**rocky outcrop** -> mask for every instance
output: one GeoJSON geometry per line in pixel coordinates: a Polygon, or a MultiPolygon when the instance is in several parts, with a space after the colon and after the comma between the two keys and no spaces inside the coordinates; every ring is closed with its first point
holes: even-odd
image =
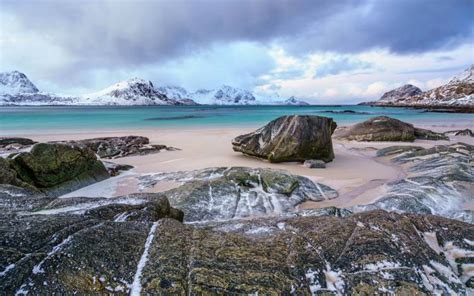
{"type": "MultiPolygon", "coordinates": [[[[133,294],[167,295],[233,294],[316,295],[322,293],[351,295],[360,294],[374,295],[386,293],[404,295],[429,294],[451,294],[466,295],[473,284],[469,268],[473,258],[474,227],[470,224],[429,215],[406,215],[376,211],[352,215],[331,210],[319,216],[280,217],[208,223],[200,225],[181,224],[178,219],[163,218],[167,215],[174,218],[164,199],[149,196],[148,200],[137,205],[120,203],[117,199],[108,204],[78,212],[53,212],[38,208],[33,211],[24,210],[20,214],[0,212],[0,223],[9,227],[0,227],[0,290],[7,294],[63,295],[74,294],[103,294],[126,295],[133,294]]],[[[68,198],[53,201],[69,205],[68,198]]],[[[135,196],[124,198],[128,201],[146,197],[135,196]]]]}
{"type": "Polygon", "coordinates": [[[3,156],[8,156],[9,154],[28,150],[33,144],[38,143],[28,138],[14,137],[0,137],[0,157],[3,156]]]}
{"type": "Polygon", "coordinates": [[[410,84],[407,84],[403,86],[395,89],[388,92],[384,93],[380,99],[380,102],[396,102],[396,101],[405,99],[412,96],[421,94],[422,90],[419,88],[415,86],[410,84]]]}
{"type": "Polygon", "coordinates": [[[474,211],[466,209],[465,205],[474,202],[474,173],[472,166],[474,155],[474,146],[462,143],[448,145],[441,145],[427,149],[415,146],[395,146],[382,149],[377,152],[378,157],[392,157],[392,162],[406,166],[408,171],[408,177],[386,184],[387,193],[379,198],[373,204],[352,208],[356,211],[364,211],[378,209],[401,212],[433,214],[461,220],[474,224],[474,211]]]}
{"type": "Polygon", "coordinates": [[[122,137],[110,137],[96,138],[73,141],[67,141],[62,143],[72,144],[77,146],[86,147],[95,152],[99,157],[112,159],[115,158],[138,155],[143,155],[160,152],[162,150],[174,150],[177,148],[168,147],[164,145],[153,145],[149,144],[149,140],[147,137],[139,136],[126,136],[122,137]]]}
{"type": "Polygon", "coordinates": [[[423,129],[416,128],[411,124],[392,118],[384,116],[379,116],[354,125],[337,133],[336,137],[340,139],[360,141],[395,141],[412,142],[416,139],[439,140],[449,140],[449,138],[442,134],[423,129]]]}
{"type": "Polygon", "coordinates": [[[465,136],[474,137],[474,132],[472,130],[468,129],[463,129],[465,130],[455,130],[447,131],[443,133],[444,135],[459,136],[465,136]]]}
{"type": "Polygon", "coordinates": [[[9,165],[16,173],[17,178],[41,190],[54,194],[79,188],[104,179],[110,177],[103,164],[99,161],[91,150],[72,145],[39,143],[33,146],[30,152],[22,152],[15,155],[8,159],[9,165]]]}
{"type": "Polygon", "coordinates": [[[331,136],[337,125],[331,118],[317,116],[297,115],[291,116],[283,116],[272,121],[265,126],[251,133],[236,137],[232,142],[234,151],[243,153],[248,155],[266,159],[272,162],[299,161],[304,161],[310,159],[318,159],[327,162],[331,161],[334,157],[331,136]]]}
{"type": "Polygon", "coordinates": [[[454,109],[455,111],[474,112],[474,65],[472,65],[460,74],[454,77],[446,84],[430,90],[420,93],[419,89],[415,87],[407,85],[384,94],[379,101],[364,103],[363,104],[382,106],[401,106],[418,107],[432,109],[437,109],[447,110],[454,109]],[[405,89],[407,91],[401,91],[405,89]]]}
{"type": "Polygon", "coordinates": [[[307,160],[304,162],[304,166],[310,168],[326,168],[326,165],[324,161],[318,160],[307,160]]]}
{"type": "Polygon", "coordinates": [[[188,172],[162,173],[140,177],[140,187],[145,188],[150,188],[163,181],[173,181],[183,184],[164,193],[169,198],[172,205],[184,211],[186,222],[197,222],[217,220],[224,220],[253,217],[267,215],[282,214],[294,210],[296,206],[306,201],[321,201],[335,198],[339,195],[335,190],[323,184],[316,183],[304,177],[293,175],[283,171],[267,169],[256,169],[238,167],[222,168],[212,168],[188,172]]]}

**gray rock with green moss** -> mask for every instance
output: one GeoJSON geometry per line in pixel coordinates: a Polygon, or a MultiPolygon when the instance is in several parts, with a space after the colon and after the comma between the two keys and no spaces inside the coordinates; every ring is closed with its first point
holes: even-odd
{"type": "Polygon", "coordinates": [[[359,141],[393,141],[412,142],[416,139],[437,140],[449,140],[449,138],[445,135],[427,130],[414,127],[413,125],[396,119],[385,116],[380,116],[369,119],[368,120],[354,125],[335,134],[335,137],[341,139],[359,141]]]}
{"type": "Polygon", "coordinates": [[[163,193],[169,198],[172,205],[184,211],[186,222],[198,222],[214,220],[225,220],[266,215],[281,214],[293,210],[298,205],[306,201],[322,201],[337,198],[338,192],[326,185],[314,182],[305,177],[293,175],[285,171],[266,169],[256,169],[240,167],[222,167],[186,172],[163,173],[144,176],[140,178],[140,186],[145,189],[150,188],[163,181],[171,181],[183,183],[182,185],[163,193]]]}
{"type": "Polygon", "coordinates": [[[392,157],[391,161],[399,165],[405,165],[408,175],[404,178],[386,184],[387,193],[381,196],[371,204],[357,206],[352,209],[358,211],[364,211],[376,209],[382,209],[390,211],[439,215],[468,222],[474,224],[474,211],[467,209],[465,205],[474,202],[474,171],[472,166],[474,157],[474,146],[462,143],[447,145],[440,145],[429,148],[425,148],[414,146],[395,146],[382,149],[377,152],[377,156],[392,157]]]}
{"type": "Polygon", "coordinates": [[[318,159],[327,162],[333,161],[334,155],[331,136],[337,125],[331,118],[317,116],[299,115],[283,116],[276,119],[254,132],[236,137],[232,142],[234,151],[269,160],[270,162],[303,161],[310,159],[318,159]]]}
{"type": "Polygon", "coordinates": [[[14,170],[18,179],[38,189],[51,194],[56,195],[76,189],[107,178],[109,175],[103,164],[97,159],[93,151],[87,149],[72,145],[39,143],[33,146],[30,152],[23,152],[13,155],[7,159],[10,168],[14,170]]]}
{"type": "MultiPolygon", "coordinates": [[[[150,196],[147,202],[137,205],[129,205],[126,212],[116,210],[117,202],[83,212],[59,212],[47,214],[39,207],[32,211],[23,210],[20,214],[0,214],[0,290],[7,295],[20,294],[46,295],[99,294],[129,295],[132,291],[145,295],[255,294],[270,295],[362,294],[369,295],[389,293],[404,295],[429,294],[450,294],[467,295],[474,283],[468,272],[473,256],[474,227],[470,224],[429,215],[408,215],[375,211],[358,214],[340,214],[333,210],[313,216],[271,217],[199,224],[182,224],[178,220],[147,214],[151,207],[145,206],[154,200],[161,213],[163,201],[150,196]],[[140,219],[123,219],[121,213],[135,212],[140,219]]],[[[127,198],[148,198],[136,196],[127,198]]]]}

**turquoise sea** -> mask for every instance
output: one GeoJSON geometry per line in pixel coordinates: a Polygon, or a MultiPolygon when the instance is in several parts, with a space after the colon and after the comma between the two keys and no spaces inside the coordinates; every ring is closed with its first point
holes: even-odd
{"type": "Polygon", "coordinates": [[[100,107],[95,106],[79,107],[74,106],[8,107],[4,106],[0,107],[0,134],[11,134],[17,131],[86,129],[115,129],[161,127],[215,127],[238,126],[259,126],[282,115],[299,114],[305,114],[325,116],[334,118],[338,125],[345,125],[361,121],[374,116],[385,115],[416,124],[429,124],[442,125],[454,122],[466,125],[474,125],[474,114],[467,114],[428,112],[419,109],[374,107],[366,106],[346,105],[342,106],[126,106],[118,107],[114,106],[100,107]]]}

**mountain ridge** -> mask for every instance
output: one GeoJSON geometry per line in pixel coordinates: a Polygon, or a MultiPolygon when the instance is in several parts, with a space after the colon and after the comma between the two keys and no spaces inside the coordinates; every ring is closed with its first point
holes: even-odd
{"type": "Polygon", "coordinates": [[[28,78],[25,74],[18,71],[0,73],[0,105],[97,105],[101,106],[106,105],[128,106],[137,105],[196,105],[200,104],[219,105],[310,105],[291,96],[285,100],[273,101],[264,97],[257,97],[249,90],[223,85],[219,88],[209,90],[201,89],[189,93],[185,88],[178,86],[167,86],[155,87],[151,81],[135,77],[115,83],[101,90],[91,93],[78,96],[61,96],[40,91],[28,78]]]}
{"type": "Polygon", "coordinates": [[[379,100],[370,102],[361,103],[361,105],[388,106],[432,108],[462,108],[468,110],[474,109],[474,65],[472,65],[459,74],[451,78],[448,83],[432,89],[422,92],[416,91],[418,88],[412,85],[405,85],[385,93],[379,100]]]}

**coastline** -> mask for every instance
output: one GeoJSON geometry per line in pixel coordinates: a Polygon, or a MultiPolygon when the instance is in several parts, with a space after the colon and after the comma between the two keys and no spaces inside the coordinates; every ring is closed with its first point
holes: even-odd
{"type": "MultiPolygon", "coordinates": [[[[425,147],[432,147],[436,145],[463,142],[474,145],[474,138],[462,136],[451,137],[451,141],[437,141],[417,140],[413,142],[363,142],[345,141],[332,139],[336,157],[325,169],[310,169],[305,167],[300,163],[272,163],[259,159],[243,155],[232,150],[231,140],[236,136],[253,131],[260,126],[248,127],[237,127],[208,127],[140,128],[109,131],[85,130],[77,130],[45,131],[32,133],[16,134],[41,142],[65,140],[78,140],[87,138],[134,135],[148,137],[151,144],[161,144],[180,149],[175,151],[162,151],[158,153],[138,156],[132,156],[110,160],[115,163],[133,165],[134,169],[129,174],[113,180],[113,191],[110,196],[116,196],[134,193],[140,191],[137,180],[137,176],[165,172],[189,171],[213,167],[232,167],[269,168],[287,171],[293,174],[304,176],[314,181],[330,186],[339,192],[339,197],[334,199],[320,202],[306,202],[298,206],[302,209],[319,208],[334,206],[343,208],[371,203],[378,197],[383,195],[386,183],[400,179],[408,174],[403,167],[392,163],[387,158],[378,158],[374,156],[378,149],[396,145],[415,145],[425,147]]],[[[428,124],[418,126],[440,132],[450,130],[455,126],[460,129],[467,128],[474,129],[471,125],[463,125],[458,122],[446,122],[438,125],[428,124]]],[[[155,186],[142,192],[160,192],[176,187],[178,183],[168,182],[160,182],[155,186]]],[[[91,194],[90,189],[86,187],[70,194],[67,196],[78,196],[82,194],[91,194]]],[[[106,181],[107,186],[111,186],[110,181],[106,181]]],[[[99,182],[95,188],[101,188],[99,182]]]]}

